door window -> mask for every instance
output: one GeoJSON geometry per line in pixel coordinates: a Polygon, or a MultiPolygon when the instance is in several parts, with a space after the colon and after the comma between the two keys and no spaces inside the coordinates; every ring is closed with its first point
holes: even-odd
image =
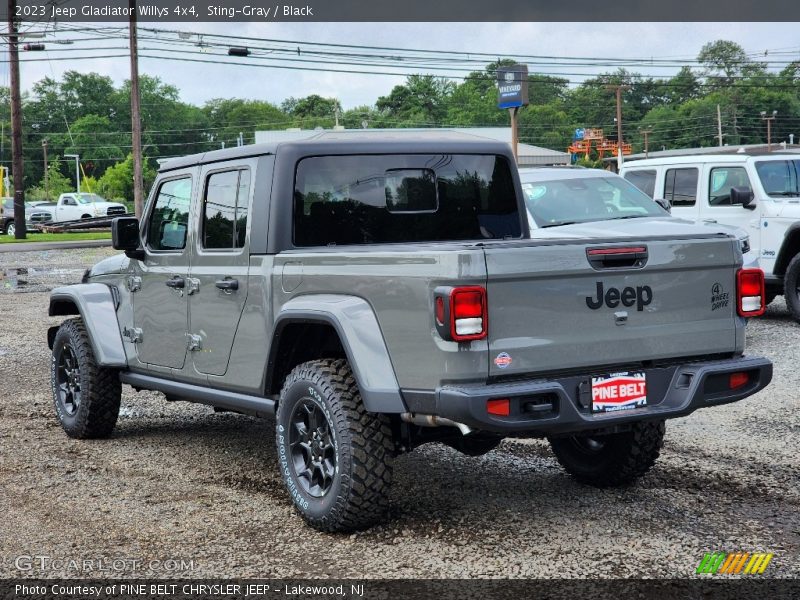
{"type": "Polygon", "coordinates": [[[650,197],[650,198],[654,198],[655,190],[656,170],[637,170],[625,173],[624,178],[650,197]]]}
{"type": "Polygon", "coordinates": [[[694,206],[696,201],[698,178],[698,168],[679,168],[677,169],[670,169],[666,171],[665,181],[664,198],[670,202],[673,206],[694,206]]]}
{"type": "Polygon", "coordinates": [[[741,167],[719,167],[711,169],[709,181],[709,206],[731,206],[731,196],[730,192],[732,187],[746,187],[751,188],[751,184],[745,169],[741,167]]]}
{"type": "Polygon", "coordinates": [[[208,176],[203,207],[202,244],[205,249],[226,250],[243,248],[245,242],[248,210],[250,175],[249,170],[241,169],[214,173],[208,176]]]}
{"type": "Polygon", "coordinates": [[[191,197],[192,183],[191,176],[167,181],[161,184],[157,193],[156,199],[148,221],[147,244],[150,249],[172,251],[185,248],[191,197]]]}

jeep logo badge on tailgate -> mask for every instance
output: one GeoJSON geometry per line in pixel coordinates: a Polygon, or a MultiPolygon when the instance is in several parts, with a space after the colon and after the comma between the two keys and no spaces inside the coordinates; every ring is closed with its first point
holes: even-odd
{"type": "Polygon", "coordinates": [[[587,306],[593,310],[599,309],[604,304],[610,308],[615,308],[621,304],[626,307],[631,307],[636,305],[636,311],[642,311],[645,306],[649,305],[652,301],[653,294],[652,289],[648,286],[626,287],[621,290],[611,286],[604,294],[604,285],[599,280],[596,284],[596,297],[588,296],[585,298],[587,306]]]}

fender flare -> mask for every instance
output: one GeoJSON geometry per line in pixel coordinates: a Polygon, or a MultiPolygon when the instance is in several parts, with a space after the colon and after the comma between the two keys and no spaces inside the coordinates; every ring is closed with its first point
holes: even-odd
{"type": "Polygon", "coordinates": [[[407,411],[399,387],[391,361],[379,324],[372,308],[363,298],[353,296],[333,294],[314,294],[295,297],[282,306],[276,317],[269,359],[270,368],[275,364],[274,355],[277,351],[277,341],[283,328],[290,323],[305,322],[319,322],[328,324],[336,330],[354,374],[366,409],[376,413],[402,413],[407,411]]]}
{"type": "MultiPolygon", "coordinates": [[[[84,322],[98,364],[107,367],[127,367],[127,360],[116,314],[116,303],[111,290],[107,285],[96,283],[86,283],[55,288],[51,293],[48,312],[49,316],[72,315],[80,315],[84,322]]],[[[48,342],[51,348],[57,326],[48,330],[48,342]]]]}

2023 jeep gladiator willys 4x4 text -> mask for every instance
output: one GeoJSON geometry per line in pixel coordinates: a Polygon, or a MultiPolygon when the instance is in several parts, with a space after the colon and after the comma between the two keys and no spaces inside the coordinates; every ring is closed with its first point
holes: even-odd
{"type": "Polygon", "coordinates": [[[667,419],[744,398],[768,385],[773,371],[769,360],[743,356],[745,317],[763,312],[763,273],[743,268],[739,243],[730,234],[676,220],[656,206],[630,207],[610,193],[616,218],[544,229],[540,239],[532,237],[517,171],[507,145],[438,135],[390,137],[366,134],[324,135],[302,142],[248,146],[172,160],[162,166],[140,222],[127,216],[114,220],[114,245],[126,253],[103,261],[86,273],[83,283],[52,291],[50,315],[77,315],[49,331],[55,410],[66,433],[79,438],[109,436],[117,419],[122,384],[163,392],[169,400],[187,400],[259,416],[275,414],[278,465],[295,506],[312,526],[333,532],[369,526],[384,515],[395,454],[438,440],[472,456],[490,451],[506,436],[547,436],[560,463],[579,480],[601,486],[622,484],[642,475],[657,459],[667,419]]]}

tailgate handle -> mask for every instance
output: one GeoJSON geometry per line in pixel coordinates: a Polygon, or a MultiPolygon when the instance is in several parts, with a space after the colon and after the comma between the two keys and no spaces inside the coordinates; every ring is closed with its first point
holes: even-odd
{"type": "Polygon", "coordinates": [[[596,270],[615,269],[639,269],[644,267],[648,259],[648,250],[646,246],[621,246],[617,247],[596,247],[587,249],[587,258],[592,267],[596,270]]]}

